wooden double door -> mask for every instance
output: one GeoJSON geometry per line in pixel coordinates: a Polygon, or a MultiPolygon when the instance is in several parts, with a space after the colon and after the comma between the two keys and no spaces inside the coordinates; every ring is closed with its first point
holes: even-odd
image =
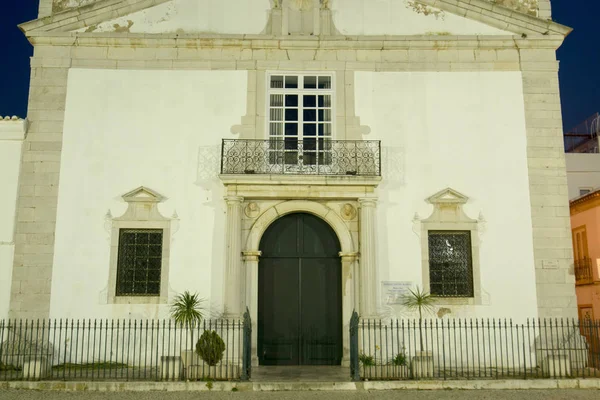
{"type": "Polygon", "coordinates": [[[258,356],[260,365],[340,365],[342,355],[342,302],[340,244],[335,233],[327,223],[311,214],[299,213],[284,216],[273,223],[264,234],[260,246],[262,253],[259,264],[258,301],[258,356]]]}

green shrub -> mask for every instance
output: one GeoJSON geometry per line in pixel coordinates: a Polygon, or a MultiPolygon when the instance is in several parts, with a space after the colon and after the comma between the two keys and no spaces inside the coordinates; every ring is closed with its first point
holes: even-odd
{"type": "Polygon", "coordinates": [[[359,360],[365,367],[374,366],[375,364],[374,357],[363,353],[362,352],[359,356],[359,360]]]}
{"type": "Polygon", "coordinates": [[[210,366],[215,366],[222,360],[225,349],[225,344],[216,331],[205,331],[199,339],[196,345],[196,353],[210,366]]]}
{"type": "Polygon", "coordinates": [[[398,366],[406,366],[407,364],[407,359],[405,354],[404,351],[402,351],[395,356],[392,361],[393,365],[398,366]]]}

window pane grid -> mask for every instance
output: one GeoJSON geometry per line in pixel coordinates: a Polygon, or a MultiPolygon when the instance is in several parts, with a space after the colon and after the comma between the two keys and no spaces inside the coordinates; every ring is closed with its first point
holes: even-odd
{"type": "Polygon", "coordinates": [[[284,142],[283,146],[275,145],[270,145],[269,160],[271,164],[280,164],[293,168],[314,167],[331,164],[330,144],[326,142],[332,137],[332,83],[333,77],[328,75],[295,75],[275,74],[270,76],[269,93],[269,138],[284,142]]]}
{"type": "Polygon", "coordinates": [[[117,267],[117,279],[116,296],[153,296],[160,295],[160,287],[162,256],[162,243],[163,231],[160,229],[120,229],[119,234],[119,245],[117,267]]]}
{"type": "Polygon", "coordinates": [[[471,245],[470,231],[429,231],[428,241],[429,245],[429,263],[430,285],[430,293],[435,296],[442,297],[474,297],[471,245]]]}

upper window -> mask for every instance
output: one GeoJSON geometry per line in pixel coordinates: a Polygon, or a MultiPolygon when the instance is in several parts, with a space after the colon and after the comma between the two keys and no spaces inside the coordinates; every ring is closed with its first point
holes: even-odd
{"type": "Polygon", "coordinates": [[[471,231],[428,231],[430,287],[430,294],[441,297],[474,297],[473,278],[472,251],[471,244],[471,231]]]}
{"type": "Polygon", "coordinates": [[[120,229],[119,235],[116,292],[116,296],[156,296],[160,295],[161,284],[161,277],[163,233],[163,229],[120,229]]]}
{"type": "Polygon", "coordinates": [[[268,129],[270,142],[269,151],[270,163],[284,165],[289,168],[315,167],[331,164],[331,145],[329,141],[332,137],[333,127],[333,75],[319,74],[302,75],[272,74],[269,78],[269,114],[268,129]]]}
{"type": "Polygon", "coordinates": [[[579,188],[579,196],[582,196],[587,194],[591,192],[592,190],[592,188],[579,188]]]}

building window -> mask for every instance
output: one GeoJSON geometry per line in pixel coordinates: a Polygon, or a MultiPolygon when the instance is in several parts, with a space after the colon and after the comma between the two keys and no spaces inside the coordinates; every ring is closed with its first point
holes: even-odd
{"type": "Polygon", "coordinates": [[[592,188],[579,188],[579,196],[582,196],[588,194],[592,191],[592,188]]]}
{"type": "Polygon", "coordinates": [[[485,221],[481,212],[478,219],[472,219],[463,211],[463,205],[469,201],[468,197],[453,189],[447,188],[429,197],[425,200],[434,206],[431,215],[425,219],[416,218],[414,221],[420,225],[422,250],[422,277],[424,289],[433,295],[438,297],[438,304],[457,305],[482,305],[481,272],[479,252],[480,237],[485,230],[485,221]]]}
{"type": "Polygon", "coordinates": [[[471,231],[428,231],[430,286],[430,294],[441,297],[474,297],[473,284],[473,271],[471,247],[471,231]]]}
{"type": "Polygon", "coordinates": [[[117,268],[117,277],[116,296],[156,296],[160,295],[160,291],[162,256],[163,229],[120,229],[119,236],[119,244],[117,268]]]}
{"type": "Polygon", "coordinates": [[[165,199],[162,195],[148,188],[142,186],[123,195],[123,199],[128,205],[127,209],[122,216],[114,218],[108,213],[111,234],[110,251],[110,262],[108,278],[108,288],[106,300],[108,304],[166,304],[168,300],[170,249],[172,225],[176,220],[164,217],[158,209],[157,205],[165,199]]]}
{"type": "Polygon", "coordinates": [[[270,140],[269,149],[269,163],[284,165],[289,168],[316,167],[320,165],[329,165],[331,161],[331,143],[333,128],[333,76],[329,74],[291,75],[274,73],[269,76],[268,136],[270,140]]]}

